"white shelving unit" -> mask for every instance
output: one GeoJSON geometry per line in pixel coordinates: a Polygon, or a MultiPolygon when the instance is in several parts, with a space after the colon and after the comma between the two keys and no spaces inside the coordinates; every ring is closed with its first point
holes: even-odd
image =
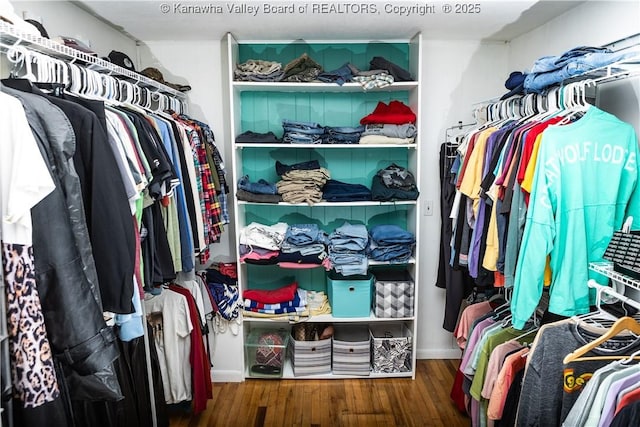
{"type": "MultiPolygon", "coordinates": [[[[371,177],[379,170],[395,162],[413,173],[417,183],[420,183],[420,118],[421,34],[405,40],[373,41],[369,40],[353,41],[322,40],[318,41],[238,41],[229,33],[226,39],[229,70],[230,121],[233,144],[232,161],[234,196],[237,192],[238,179],[249,174],[251,182],[263,179],[273,183],[279,179],[275,173],[276,159],[288,164],[314,159],[331,172],[332,179],[371,186],[371,177]],[[326,126],[357,126],[361,117],[373,111],[379,101],[387,102],[399,99],[410,107],[417,117],[416,126],[418,131],[415,143],[406,145],[382,144],[376,145],[334,144],[235,143],[236,136],[246,131],[282,133],[281,121],[285,119],[316,122],[326,126]],[[388,87],[365,91],[359,83],[347,83],[341,86],[329,83],[250,82],[233,80],[234,66],[249,59],[279,61],[283,65],[305,52],[329,71],[349,62],[364,70],[373,56],[382,56],[408,70],[416,81],[394,83],[388,87]]],[[[239,260],[238,244],[240,230],[253,221],[270,225],[297,214],[322,223],[326,232],[348,220],[368,225],[371,218],[383,216],[393,218],[419,239],[420,200],[389,202],[378,201],[304,204],[276,203],[272,204],[241,201],[235,200],[233,205],[236,235],[236,254],[239,260]]],[[[340,318],[329,315],[313,316],[302,321],[339,324],[379,324],[387,322],[406,325],[414,339],[410,371],[386,374],[370,372],[370,376],[356,376],[329,374],[295,377],[289,359],[285,364],[281,378],[320,379],[415,377],[417,322],[416,316],[404,318],[376,318],[372,311],[368,317],[340,318]]],[[[276,266],[258,266],[239,263],[238,282],[240,290],[261,286],[265,280],[294,275],[302,288],[327,292],[324,268],[316,268],[308,271],[280,269],[276,266]]],[[[244,316],[241,334],[245,338],[253,326],[264,328],[267,323],[275,328],[290,327],[288,317],[278,320],[244,316]]],[[[414,313],[418,313],[419,277],[419,256],[417,244],[411,258],[404,266],[415,280],[414,313]]],[[[382,268],[389,263],[371,261],[369,267],[382,268]]],[[[249,367],[245,366],[245,378],[251,378],[249,367]]]]}

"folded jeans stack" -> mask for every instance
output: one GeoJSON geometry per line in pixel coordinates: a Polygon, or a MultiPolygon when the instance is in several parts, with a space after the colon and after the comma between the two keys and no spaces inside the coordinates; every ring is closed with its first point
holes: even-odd
{"type": "Polygon", "coordinates": [[[327,83],[336,83],[341,86],[345,83],[351,81],[353,78],[353,74],[352,69],[348,63],[346,63],[335,70],[322,72],[316,77],[321,81],[327,83]]]}
{"type": "Polygon", "coordinates": [[[269,182],[263,179],[261,179],[256,182],[251,182],[248,175],[244,175],[238,182],[238,189],[236,196],[239,200],[263,203],[277,203],[282,200],[280,195],[278,194],[276,185],[269,182]]]}
{"type": "Polygon", "coordinates": [[[321,142],[328,144],[356,144],[359,142],[361,135],[365,129],[364,126],[349,127],[345,126],[336,127],[326,126],[324,129],[323,141],[321,142]]]}
{"type": "Polygon", "coordinates": [[[284,132],[283,137],[283,142],[293,144],[318,144],[322,143],[323,134],[325,133],[325,128],[316,123],[312,122],[297,121],[284,119],[282,123],[284,132]]]}
{"type": "Polygon", "coordinates": [[[373,200],[380,201],[407,200],[416,200],[419,194],[413,174],[406,169],[395,164],[392,164],[384,169],[379,170],[373,178],[371,190],[373,200]]]}
{"type": "Polygon", "coordinates": [[[248,61],[236,65],[234,72],[234,79],[238,81],[276,82],[282,80],[284,72],[280,63],[272,61],[248,59],[248,61]]]}
{"type": "Polygon", "coordinates": [[[410,259],[415,241],[415,236],[414,234],[395,225],[386,224],[375,226],[369,231],[369,244],[367,251],[369,258],[373,260],[394,263],[402,263],[406,262],[410,259]]]}
{"type": "MultiPolygon", "coordinates": [[[[311,205],[322,201],[322,188],[330,178],[330,174],[327,169],[319,167],[316,169],[298,169],[296,164],[292,166],[282,165],[279,161],[276,165],[276,170],[288,170],[281,175],[281,180],[276,185],[279,193],[282,197],[283,201],[291,203],[307,203],[311,205]]],[[[310,162],[304,162],[303,165],[307,165],[310,162]]]]}
{"type": "Polygon", "coordinates": [[[329,267],[326,248],[328,241],[327,234],[315,224],[293,224],[288,227],[281,249],[281,254],[288,254],[292,257],[291,261],[278,263],[283,267],[305,268],[311,266],[315,266],[319,264],[324,264],[329,267]],[[303,263],[303,261],[309,260],[310,257],[312,262],[308,263],[303,263]],[[299,255],[299,259],[294,258],[299,255]]]}
{"type": "Polygon", "coordinates": [[[359,224],[351,224],[346,222],[329,235],[329,257],[333,269],[344,276],[361,275],[366,275],[368,268],[368,261],[366,252],[369,241],[369,236],[365,225],[359,224]]]}

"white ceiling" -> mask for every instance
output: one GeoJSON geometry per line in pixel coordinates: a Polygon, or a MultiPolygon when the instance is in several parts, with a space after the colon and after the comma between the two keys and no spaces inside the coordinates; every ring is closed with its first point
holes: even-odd
{"type": "Polygon", "coordinates": [[[391,39],[408,38],[418,32],[429,39],[509,40],[533,29],[582,2],[578,1],[545,1],[525,0],[515,1],[493,0],[471,0],[459,4],[479,4],[478,13],[444,13],[443,9],[457,7],[453,1],[426,2],[422,1],[346,1],[342,2],[322,1],[287,1],[263,0],[259,1],[141,0],[125,1],[79,0],[73,2],[118,29],[141,41],[178,40],[220,40],[226,32],[232,32],[236,38],[248,40],[274,39],[391,39]],[[429,5],[431,13],[424,14],[416,13],[400,15],[393,12],[400,6],[410,7],[429,5]],[[265,13],[265,4],[271,6],[287,6],[294,8],[294,13],[265,13]],[[230,12],[230,7],[244,7],[245,13],[230,12]],[[211,6],[220,7],[222,12],[206,12],[211,6]],[[259,9],[256,15],[247,12],[248,6],[259,9]],[[362,10],[367,4],[374,13],[366,13],[362,10]],[[304,5],[308,8],[306,12],[299,11],[304,5]],[[198,6],[203,12],[197,13],[198,6]]]}

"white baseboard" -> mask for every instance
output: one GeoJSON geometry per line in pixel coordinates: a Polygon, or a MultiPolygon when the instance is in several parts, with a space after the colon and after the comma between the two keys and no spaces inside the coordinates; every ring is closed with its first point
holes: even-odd
{"type": "Polygon", "coordinates": [[[211,369],[212,381],[220,383],[223,382],[243,382],[243,375],[241,371],[227,370],[217,370],[211,369]]]}
{"type": "Polygon", "coordinates": [[[416,355],[418,359],[461,359],[461,351],[458,349],[424,349],[422,350],[418,349],[416,355]]]}

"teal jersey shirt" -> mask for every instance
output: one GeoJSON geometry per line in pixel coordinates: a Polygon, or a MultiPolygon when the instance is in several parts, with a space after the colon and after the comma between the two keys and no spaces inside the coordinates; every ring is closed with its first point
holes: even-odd
{"type": "Polygon", "coordinates": [[[619,230],[627,216],[634,216],[634,229],[640,228],[640,192],[638,188],[638,141],[632,126],[595,107],[590,107],[582,118],[570,124],[549,126],[544,132],[541,140],[523,238],[518,258],[511,306],[514,327],[521,329],[534,312],[542,293],[546,254],[551,254],[552,282],[550,288],[549,312],[565,316],[587,313],[591,302],[587,282],[591,277],[606,285],[606,279],[588,269],[589,263],[600,261],[614,231],[619,230]]]}

